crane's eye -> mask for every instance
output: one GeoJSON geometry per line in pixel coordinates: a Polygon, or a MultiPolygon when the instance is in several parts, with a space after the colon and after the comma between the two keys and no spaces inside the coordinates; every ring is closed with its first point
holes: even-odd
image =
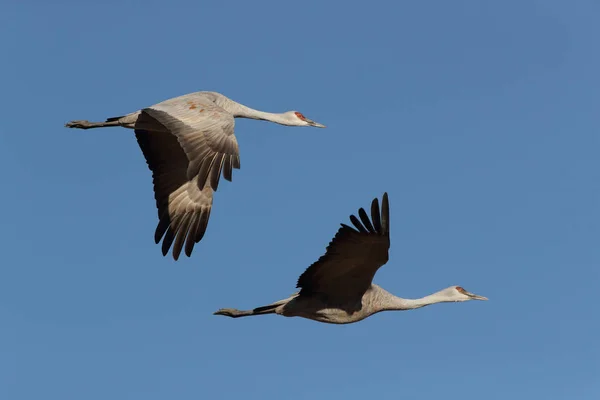
{"type": "Polygon", "coordinates": [[[456,290],[464,294],[466,291],[465,289],[459,286],[458,287],[457,285],[456,290]]]}
{"type": "Polygon", "coordinates": [[[306,119],[303,114],[302,114],[299,112],[295,112],[295,114],[299,119],[304,120],[306,119]]]}

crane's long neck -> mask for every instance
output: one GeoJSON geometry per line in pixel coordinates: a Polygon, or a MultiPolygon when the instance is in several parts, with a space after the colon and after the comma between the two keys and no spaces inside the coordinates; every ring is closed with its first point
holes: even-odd
{"type": "Polygon", "coordinates": [[[238,105],[238,109],[233,113],[234,117],[242,118],[246,118],[258,120],[263,120],[278,123],[284,125],[290,125],[288,118],[285,114],[264,112],[247,107],[242,105],[238,105]]]}
{"type": "Polygon", "coordinates": [[[430,305],[445,302],[451,301],[445,296],[443,296],[438,292],[421,298],[415,299],[407,299],[398,297],[388,293],[383,302],[382,309],[385,310],[409,310],[421,308],[430,305]]]}
{"type": "Polygon", "coordinates": [[[416,299],[407,299],[396,297],[395,301],[393,305],[395,310],[405,310],[416,309],[424,307],[430,305],[449,301],[434,294],[420,298],[416,299]]]}
{"type": "Polygon", "coordinates": [[[235,117],[240,118],[246,118],[258,120],[263,120],[277,123],[285,125],[290,125],[290,121],[284,113],[272,113],[256,110],[234,101],[222,95],[216,93],[215,102],[216,104],[229,112],[235,117]]]}

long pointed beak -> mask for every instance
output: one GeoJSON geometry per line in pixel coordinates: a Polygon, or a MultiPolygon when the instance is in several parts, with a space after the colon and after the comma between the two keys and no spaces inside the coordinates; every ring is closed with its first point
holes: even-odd
{"type": "Polygon", "coordinates": [[[471,293],[467,293],[468,296],[475,300],[482,300],[487,301],[488,299],[487,297],[481,296],[471,293]]]}
{"type": "Polygon", "coordinates": [[[311,120],[307,119],[304,120],[311,126],[321,128],[326,128],[326,126],[311,120]]]}

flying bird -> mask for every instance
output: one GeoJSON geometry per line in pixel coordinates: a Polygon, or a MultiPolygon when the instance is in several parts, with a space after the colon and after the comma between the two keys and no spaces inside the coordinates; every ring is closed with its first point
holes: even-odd
{"type": "Polygon", "coordinates": [[[380,212],[378,198],[373,199],[371,206],[371,221],[363,207],[358,210],[359,219],[353,215],[349,216],[354,228],[343,223],[327,247],[326,252],[300,276],[296,286],[300,291],[287,298],[268,305],[245,311],[230,308],[217,310],[214,314],[236,318],[240,317],[270,314],[276,314],[287,317],[300,317],[325,323],[338,324],[355,323],[381,311],[417,309],[428,305],[445,302],[461,302],[471,300],[489,300],[485,297],[473,294],[458,286],[452,286],[419,299],[405,299],[393,295],[372,282],[377,270],[388,262],[389,256],[390,239],[389,232],[389,209],[388,194],[384,193],[380,212]]]}
{"type": "Polygon", "coordinates": [[[189,258],[195,246],[204,236],[210,216],[213,200],[213,192],[217,190],[221,174],[228,181],[232,181],[232,170],[240,168],[239,147],[234,133],[235,117],[269,121],[288,126],[306,126],[324,128],[325,126],[309,119],[299,112],[271,113],[259,111],[245,106],[230,99],[220,93],[201,91],[173,98],[123,116],[110,118],[103,122],[92,122],[81,120],[68,122],[65,127],[83,129],[110,127],[121,127],[133,129],[139,146],[152,173],[155,198],[159,221],[155,233],[155,241],[158,245],[162,238],[162,252],[165,257],[172,246],[172,256],[177,261],[183,248],[189,258]]]}

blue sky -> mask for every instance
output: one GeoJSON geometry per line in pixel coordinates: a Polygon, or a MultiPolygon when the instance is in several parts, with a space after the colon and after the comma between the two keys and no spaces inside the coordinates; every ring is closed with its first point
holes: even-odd
{"type": "Polygon", "coordinates": [[[230,1],[226,2],[5,2],[0,17],[1,81],[0,176],[3,182],[0,287],[0,399],[239,399],[401,399],[600,399],[600,318],[597,313],[600,257],[600,169],[598,123],[600,72],[598,2],[523,1],[439,1],[421,2],[230,1]],[[81,131],[62,128],[71,119],[102,120],[197,90],[216,90],[251,107],[274,112],[298,110],[328,129],[289,128],[258,121],[237,121],[242,168],[218,188],[208,232],[191,259],[163,258],[153,240],[156,217],[150,174],[131,131],[123,129],[81,131]],[[380,270],[374,281],[400,297],[420,297],[454,284],[490,298],[488,302],[437,305],[415,311],[379,314],[357,324],[336,326],[300,319],[269,316],[235,320],[211,315],[220,307],[251,308],[291,295],[298,276],[321,255],[342,221],[385,191],[390,194],[392,247],[389,264],[380,270]]]}

